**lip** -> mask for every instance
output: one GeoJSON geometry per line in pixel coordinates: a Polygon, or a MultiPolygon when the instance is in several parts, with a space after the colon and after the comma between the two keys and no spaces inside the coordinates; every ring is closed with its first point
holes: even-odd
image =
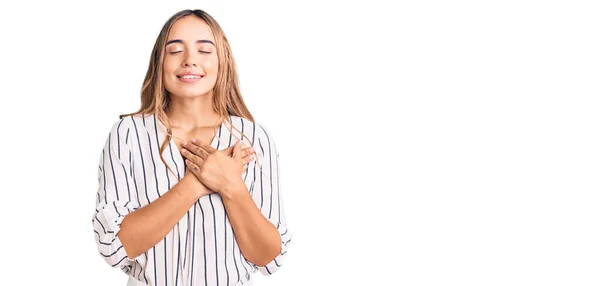
{"type": "Polygon", "coordinates": [[[176,75],[177,79],[182,82],[187,83],[192,83],[196,82],[200,80],[204,77],[204,75],[191,73],[184,73],[182,74],[176,75]]]}

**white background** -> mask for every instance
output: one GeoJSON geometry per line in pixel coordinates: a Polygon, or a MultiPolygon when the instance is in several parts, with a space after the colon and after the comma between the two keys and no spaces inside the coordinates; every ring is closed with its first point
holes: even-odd
{"type": "Polygon", "coordinates": [[[125,285],[126,278],[119,269],[110,268],[97,253],[91,223],[97,187],[97,162],[107,134],[119,115],[139,108],[139,93],[153,44],[162,25],[173,13],[186,8],[203,8],[222,24],[238,64],[243,95],[254,117],[272,132],[281,154],[282,185],[289,225],[296,235],[283,268],[273,276],[255,275],[255,285],[573,285],[600,285],[599,177],[600,167],[600,16],[600,9],[590,1],[364,1],[355,3],[318,1],[239,2],[163,1],[133,5],[125,1],[67,2],[61,1],[4,1],[0,10],[1,179],[0,198],[2,285],[125,285]]]}

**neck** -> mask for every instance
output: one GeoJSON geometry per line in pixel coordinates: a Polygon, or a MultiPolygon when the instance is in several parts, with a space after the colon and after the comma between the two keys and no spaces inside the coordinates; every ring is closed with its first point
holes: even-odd
{"type": "Polygon", "coordinates": [[[169,112],[167,113],[170,123],[173,128],[179,128],[188,130],[200,127],[215,127],[219,122],[219,114],[214,111],[212,100],[212,94],[206,94],[208,95],[191,98],[184,98],[171,95],[169,106],[169,112]]]}

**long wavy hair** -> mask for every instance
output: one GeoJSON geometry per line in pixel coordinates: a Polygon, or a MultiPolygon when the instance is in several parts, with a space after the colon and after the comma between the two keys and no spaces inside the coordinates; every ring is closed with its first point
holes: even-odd
{"type": "MultiPolygon", "coordinates": [[[[214,36],[218,59],[218,70],[216,82],[213,88],[213,108],[220,118],[219,122],[226,121],[230,127],[237,130],[241,136],[249,140],[246,136],[231,124],[230,115],[238,116],[254,122],[254,118],[246,106],[240,92],[235,62],[227,39],[222,29],[215,19],[203,10],[181,10],[169,18],[163,26],[155,42],[141,91],[141,106],[139,110],[133,113],[120,115],[120,118],[132,115],[143,114],[154,114],[157,118],[166,128],[166,137],[160,147],[161,159],[173,175],[174,173],[161,155],[173,137],[171,125],[166,113],[169,107],[170,95],[163,84],[163,67],[167,38],[173,24],[178,20],[187,16],[194,15],[208,24],[214,36]]],[[[247,146],[242,139],[238,138],[242,144],[247,146]]],[[[215,128],[221,124],[218,123],[215,128]]]]}

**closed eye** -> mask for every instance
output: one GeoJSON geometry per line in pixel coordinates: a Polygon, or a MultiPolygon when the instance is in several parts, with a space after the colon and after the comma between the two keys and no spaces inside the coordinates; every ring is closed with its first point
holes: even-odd
{"type": "MultiPolygon", "coordinates": [[[[211,54],[211,52],[209,51],[198,50],[198,52],[205,54],[211,54]]],[[[173,54],[171,55],[182,53],[182,51],[171,51],[173,52],[169,52],[169,54],[173,54]]]]}

